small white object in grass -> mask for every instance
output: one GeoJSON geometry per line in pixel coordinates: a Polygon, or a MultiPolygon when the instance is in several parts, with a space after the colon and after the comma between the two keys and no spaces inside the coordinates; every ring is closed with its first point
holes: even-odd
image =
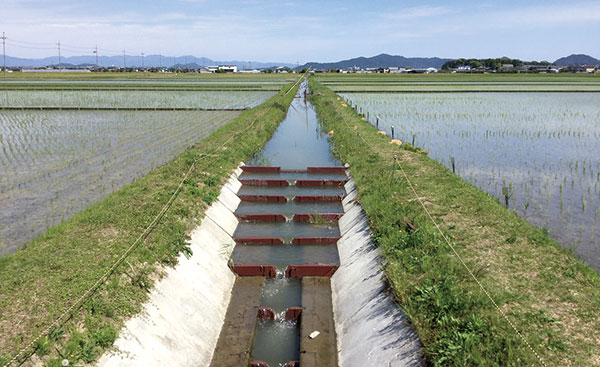
{"type": "Polygon", "coordinates": [[[319,334],[320,336],[320,332],[318,331],[313,331],[309,336],[310,339],[313,339],[316,338],[319,334]]]}
{"type": "Polygon", "coordinates": [[[68,359],[63,359],[62,362],[62,366],[69,366],[69,362],[68,359]]]}

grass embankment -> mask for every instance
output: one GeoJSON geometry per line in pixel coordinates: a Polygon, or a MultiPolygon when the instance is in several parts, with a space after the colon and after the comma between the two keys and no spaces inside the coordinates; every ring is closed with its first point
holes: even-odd
{"type": "Polygon", "coordinates": [[[116,80],[127,79],[143,79],[170,80],[174,81],[181,80],[189,81],[222,80],[251,80],[258,79],[268,81],[294,81],[298,75],[290,74],[267,73],[255,74],[233,73],[218,73],[202,74],[190,72],[191,73],[163,73],[141,72],[91,72],[87,73],[57,72],[13,72],[5,74],[0,73],[0,81],[9,80],[33,80],[37,79],[48,80],[108,80],[112,79],[116,80]]]}
{"type": "Polygon", "coordinates": [[[447,93],[456,92],[600,92],[600,74],[578,74],[570,73],[548,74],[505,74],[501,73],[493,74],[438,73],[430,74],[319,74],[318,80],[336,92],[389,93],[416,93],[439,92],[447,93]]]}
{"type": "Polygon", "coordinates": [[[286,96],[282,91],[262,105],[245,112],[204,140],[196,144],[174,160],[81,212],[14,254],[0,259],[0,366],[47,327],[97,280],[114,263],[145,229],[168,201],[193,161],[197,160],[196,167],[185,181],[183,187],[170,209],[146,239],[130,255],[126,260],[84,305],[76,310],[69,321],[54,330],[36,344],[36,351],[28,363],[43,362],[49,366],[59,366],[64,357],[72,362],[92,362],[116,339],[118,331],[127,318],[139,312],[161,267],[175,265],[177,254],[187,251],[186,240],[188,232],[199,223],[206,208],[217,198],[221,186],[239,162],[249,159],[263,147],[284,117],[297,87],[286,96]]]}
{"type": "Polygon", "coordinates": [[[433,365],[470,366],[520,366],[541,364],[482,291],[439,234],[410,189],[394,160],[394,155],[407,173],[419,196],[466,263],[514,325],[549,366],[600,366],[600,275],[549,238],[546,231],[534,227],[504,207],[494,198],[472,186],[423,153],[407,144],[401,147],[391,144],[389,138],[378,134],[375,128],[366,122],[330,90],[311,78],[312,102],[324,127],[335,132],[331,139],[334,154],[349,164],[359,192],[359,200],[368,216],[375,244],[380,247],[385,261],[386,275],[398,302],[414,325],[424,345],[425,358],[433,365]],[[403,219],[413,223],[418,230],[412,232],[403,219]]]}

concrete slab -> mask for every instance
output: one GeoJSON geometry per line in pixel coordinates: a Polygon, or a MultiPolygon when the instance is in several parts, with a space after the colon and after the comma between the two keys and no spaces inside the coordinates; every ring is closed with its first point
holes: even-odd
{"type": "MultiPolygon", "coordinates": [[[[416,333],[399,306],[394,302],[384,277],[379,250],[373,245],[368,220],[360,205],[351,197],[357,195],[354,190],[343,202],[345,214],[339,221],[342,238],[337,242],[341,265],[331,279],[335,328],[338,336],[337,345],[339,363],[340,367],[377,366],[400,367],[409,366],[424,366],[421,343],[416,333]]],[[[353,189],[348,184],[346,189],[353,189]]]]}
{"type": "Polygon", "coordinates": [[[240,189],[242,185],[238,178],[239,177],[234,174],[232,174],[227,182],[224,187],[224,188],[229,190],[235,194],[237,194],[240,189]]]}
{"type": "Polygon", "coordinates": [[[216,346],[210,366],[215,367],[244,367],[249,365],[257,318],[257,314],[260,303],[265,277],[238,277],[235,282],[230,303],[225,317],[225,321],[216,346]]]}
{"type": "MultiPolygon", "coordinates": [[[[133,366],[205,366],[210,363],[227,310],[235,277],[229,268],[227,262],[233,248],[234,242],[229,233],[211,218],[205,217],[200,226],[192,231],[189,243],[193,254],[189,259],[182,255],[178,256],[178,264],[173,268],[164,268],[165,276],[155,283],[148,300],[143,307],[143,311],[126,322],[114,344],[115,348],[102,356],[97,365],[102,367],[133,366]]],[[[221,202],[216,202],[217,209],[212,211],[213,217],[220,221],[218,217],[235,218],[231,210],[221,202]]],[[[223,187],[219,199],[227,201],[224,195],[234,195],[229,188],[223,187]]],[[[234,177],[227,182],[230,186],[238,180],[234,177]]]]}
{"type": "Polygon", "coordinates": [[[216,201],[208,208],[205,215],[219,225],[229,236],[233,236],[233,234],[239,222],[235,215],[222,203],[220,201],[216,201]]]}
{"type": "MultiPolygon", "coordinates": [[[[227,188],[228,189],[223,190],[218,199],[218,200],[226,206],[231,212],[235,212],[241,201],[239,197],[231,189],[233,185],[234,184],[230,184],[227,188]]],[[[233,180],[230,179],[228,182],[233,180]]]]}
{"type": "Polygon", "coordinates": [[[330,279],[326,277],[304,277],[302,280],[302,304],[301,327],[300,356],[300,365],[303,367],[330,367],[337,366],[337,355],[336,332],[333,318],[332,299],[330,279]],[[316,331],[320,332],[318,336],[311,338],[310,334],[316,331]]]}

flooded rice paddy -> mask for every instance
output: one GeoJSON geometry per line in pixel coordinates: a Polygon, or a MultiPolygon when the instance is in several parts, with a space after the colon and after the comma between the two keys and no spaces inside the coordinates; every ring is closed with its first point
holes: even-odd
{"type": "Polygon", "coordinates": [[[536,226],[548,228],[551,236],[564,246],[571,248],[598,271],[600,264],[600,93],[435,93],[389,94],[341,93],[344,98],[368,116],[369,121],[375,125],[379,115],[379,127],[391,134],[391,126],[395,126],[395,137],[429,150],[432,157],[451,169],[454,160],[457,174],[502,202],[508,197],[509,207],[536,226]]]}
{"type": "Polygon", "coordinates": [[[35,111],[0,111],[0,204],[0,256],[12,252],[48,229],[148,172],[152,169],[167,162],[241,113],[232,111],[35,111]]]}
{"type": "Polygon", "coordinates": [[[142,91],[130,90],[126,91],[104,90],[85,91],[75,90],[5,90],[0,92],[0,106],[11,107],[62,107],[95,108],[186,108],[211,109],[238,109],[251,108],[261,104],[277,93],[273,91],[161,91],[142,91]]]}

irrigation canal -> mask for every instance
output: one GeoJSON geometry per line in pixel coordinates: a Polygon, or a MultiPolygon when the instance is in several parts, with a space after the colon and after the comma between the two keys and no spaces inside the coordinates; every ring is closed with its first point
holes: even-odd
{"type": "Polygon", "coordinates": [[[192,257],[179,256],[177,265],[155,284],[142,313],[128,320],[115,343],[116,348],[103,356],[97,365],[104,367],[160,365],[183,366],[246,367],[342,367],[367,366],[410,367],[423,365],[421,344],[416,333],[390,295],[384,276],[378,249],[372,244],[368,220],[356,199],[357,192],[348,168],[332,157],[326,134],[320,129],[314,109],[306,100],[307,86],[303,83],[291,104],[286,117],[260,153],[233,173],[201,223],[191,234],[192,257]]]}
{"type": "Polygon", "coordinates": [[[238,177],[242,185],[237,194],[241,200],[235,214],[239,221],[233,237],[236,243],[230,261],[230,267],[237,274],[225,320],[213,357],[211,366],[219,367],[234,366],[272,367],[281,366],[337,366],[337,347],[332,304],[331,276],[340,265],[336,243],[341,236],[337,222],[343,213],[341,201],[346,193],[344,187],[348,179],[345,168],[331,156],[326,138],[316,123],[316,115],[305,99],[305,84],[292,103],[287,116],[259,156],[242,168],[243,173],[238,177]]]}

